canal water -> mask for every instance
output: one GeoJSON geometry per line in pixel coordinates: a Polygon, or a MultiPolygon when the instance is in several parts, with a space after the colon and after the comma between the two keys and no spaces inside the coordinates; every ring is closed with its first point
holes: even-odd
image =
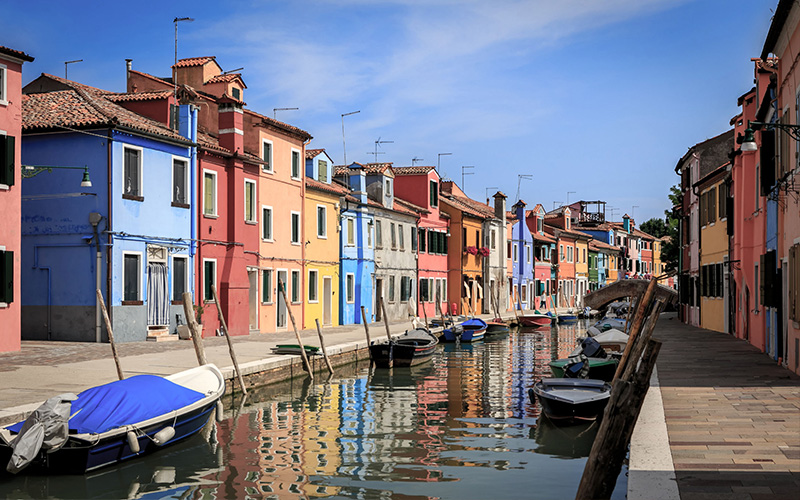
{"type": "MultiPolygon", "coordinates": [[[[377,369],[365,361],[342,368],[331,380],[296,380],[251,391],[246,401],[239,396],[225,400],[227,420],[207,427],[203,434],[159,452],[116,467],[105,468],[85,476],[0,476],[0,498],[139,498],[150,499],[253,498],[426,499],[573,499],[599,424],[555,425],[528,398],[527,391],[535,380],[549,375],[549,361],[567,356],[575,346],[575,339],[585,331],[585,324],[548,329],[514,331],[502,337],[471,344],[442,344],[432,361],[413,368],[377,369]]],[[[622,470],[612,499],[625,499],[626,471],[622,470]]]]}

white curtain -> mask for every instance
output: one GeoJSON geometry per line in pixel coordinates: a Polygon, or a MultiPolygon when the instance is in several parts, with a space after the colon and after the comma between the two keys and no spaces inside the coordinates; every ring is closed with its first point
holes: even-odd
{"type": "Polygon", "coordinates": [[[165,264],[161,263],[148,263],[147,313],[148,325],[169,325],[169,306],[168,283],[167,269],[165,264]]]}

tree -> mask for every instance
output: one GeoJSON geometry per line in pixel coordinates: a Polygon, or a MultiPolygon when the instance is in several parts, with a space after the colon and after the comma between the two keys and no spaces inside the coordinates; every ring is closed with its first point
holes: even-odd
{"type": "Polygon", "coordinates": [[[664,219],[656,218],[652,218],[642,223],[640,227],[641,231],[649,234],[657,238],[660,238],[667,235],[667,224],[664,219]]]}
{"type": "MultiPolygon", "coordinates": [[[[665,266],[665,270],[668,272],[677,270],[679,259],[680,241],[679,236],[680,218],[674,209],[665,210],[665,216],[666,234],[669,238],[665,240],[662,249],[661,259],[665,266]]],[[[668,197],[673,208],[682,206],[682,193],[678,185],[671,186],[668,197]]]]}

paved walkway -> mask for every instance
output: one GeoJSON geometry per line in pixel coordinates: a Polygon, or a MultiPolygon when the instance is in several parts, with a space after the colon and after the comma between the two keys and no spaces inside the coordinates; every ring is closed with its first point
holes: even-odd
{"type": "Polygon", "coordinates": [[[658,376],[670,448],[681,499],[713,500],[720,499],[747,500],[800,498],[800,377],[783,368],[753,346],[729,335],[684,325],[673,314],[663,316],[653,336],[664,342],[657,363],[658,376]]]}

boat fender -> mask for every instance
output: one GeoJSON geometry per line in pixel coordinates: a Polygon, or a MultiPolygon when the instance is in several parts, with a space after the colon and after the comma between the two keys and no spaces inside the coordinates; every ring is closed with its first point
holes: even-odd
{"type": "Polygon", "coordinates": [[[528,389],[528,393],[530,400],[531,404],[535,404],[536,402],[536,396],[534,390],[531,388],[528,389]]]}
{"type": "Polygon", "coordinates": [[[138,438],[134,432],[129,430],[127,433],[127,439],[130,450],[135,454],[138,454],[140,451],[140,446],[138,438]]]}
{"type": "Polygon", "coordinates": [[[162,446],[172,439],[175,435],[175,429],[171,426],[167,426],[159,431],[153,436],[153,440],[156,445],[162,446]]]}
{"type": "Polygon", "coordinates": [[[216,418],[217,422],[222,422],[224,419],[224,408],[222,403],[219,399],[216,404],[216,411],[215,409],[216,418]]]}

